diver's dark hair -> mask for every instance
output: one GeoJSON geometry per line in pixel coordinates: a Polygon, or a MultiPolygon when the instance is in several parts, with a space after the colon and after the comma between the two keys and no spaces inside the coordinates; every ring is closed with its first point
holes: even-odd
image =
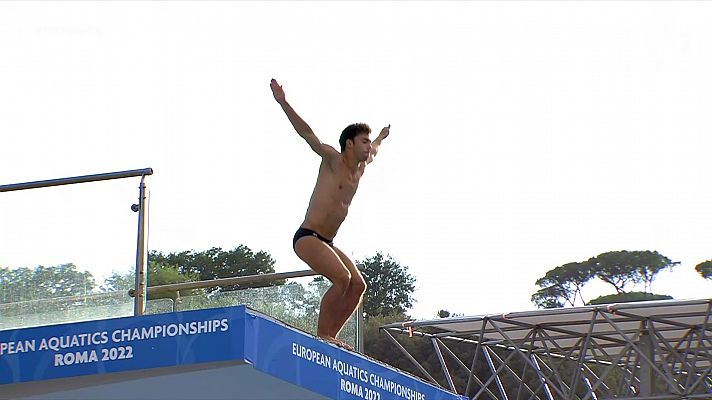
{"type": "Polygon", "coordinates": [[[342,153],[345,149],[347,140],[353,140],[355,136],[362,133],[371,134],[371,128],[367,124],[363,123],[355,123],[346,127],[342,132],[339,141],[342,153]]]}

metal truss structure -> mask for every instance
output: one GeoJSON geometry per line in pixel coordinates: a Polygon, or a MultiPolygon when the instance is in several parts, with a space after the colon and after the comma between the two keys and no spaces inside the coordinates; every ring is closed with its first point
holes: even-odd
{"type": "Polygon", "coordinates": [[[401,351],[412,361],[425,377],[434,383],[439,384],[425,368],[395,339],[394,334],[429,340],[442,369],[447,388],[473,399],[601,400],[606,399],[666,400],[671,399],[712,399],[712,299],[682,301],[657,301],[543,310],[515,313],[406,322],[386,325],[381,328],[401,351]],[[453,367],[469,376],[466,387],[457,389],[454,382],[453,367]],[[486,376],[472,372],[482,370],[485,365],[486,376]]]}

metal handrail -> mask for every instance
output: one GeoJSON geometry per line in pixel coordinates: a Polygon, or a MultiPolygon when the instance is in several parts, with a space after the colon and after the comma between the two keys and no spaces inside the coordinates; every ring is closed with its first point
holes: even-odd
{"type": "MultiPolygon", "coordinates": [[[[321,275],[313,270],[309,269],[307,270],[261,274],[245,276],[240,276],[207,280],[178,283],[154,286],[150,286],[145,289],[146,296],[157,293],[170,292],[175,292],[179,295],[181,290],[205,288],[209,287],[270,282],[278,280],[321,275]]],[[[356,311],[356,351],[362,351],[364,347],[363,339],[364,325],[364,315],[363,302],[361,302],[356,311]]],[[[131,297],[135,297],[136,294],[135,289],[130,289],[127,294],[131,297]]],[[[360,263],[356,265],[359,270],[364,270],[365,266],[360,263]]]]}
{"type": "MultiPolygon", "coordinates": [[[[232,277],[198,281],[194,281],[154,286],[149,286],[146,290],[146,295],[165,292],[173,292],[183,290],[222,286],[228,286],[242,284],[247,284],[269,282],[278,280],[295,278],[322,275],[308,268],[307,270],[292,271],[286,272],[259,274],[244,276],[236,276],[232,277]]],[[[364,264],[359,263],[355,266],[362,272],[365,268],[364,264]]],[[[130,289],[128,293],[131,298],[135,296],[134,289],[130,289]]]]}
{"type": "Polygon", "coordinates": [[[140,169],[97,174],[79,176],[46,180],[20,183],[3,185],[0,185],[0,192],[6,192],[56,186],[71,184],[92,182],[99,181],[125,178],[143,176],[154,174],[152,168],[143,168],[145,169],[140,169]]]}
{"type": "MultiPolygon", "coordinates": [[[[242,284],[247,284],[268,282],[285,279],[320,275],[314,271],[309,269],[309,270],[294,271],[288,272],[260,274],[254,275],[223,278],[208,280],[186,282],[162,285],[154,286],[149,286],[146,290],[147,295],[165,292],[174,292],[182,290],[195,289],[219,286],[226,286],[242,284]]],[[[135,295],[135,289],[130,289],[128,295],[134,297],[135,295]]]]}

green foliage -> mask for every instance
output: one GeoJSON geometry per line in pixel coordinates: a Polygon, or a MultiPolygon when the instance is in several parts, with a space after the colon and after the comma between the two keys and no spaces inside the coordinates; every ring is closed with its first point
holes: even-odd
{"type": "Polygon", "coordinates": [[[619,293],[597,297],[588,302],[588,305],[595,305],[630,302],[658,300],[668,300],[673,298],[668,295],[661,295],[644,292],[627,292],[625,293],[619,293]]]}
{"type": "Polygon", "coordinates": [[[708,279],[712,279],[712,260],[708,260],[699,264],[695,267],[695,269],[703,278],[708,279]]]}
{"type": "MultiPolygon", "coordinates": [[[[181,273],[177,266],[164,264],[152,260],[148,262],[147,273],[147,285],[150,287],[178,283],[196,281],[198,280],[198,275],[194,273],[181,273]]],[[[124,273],[114,272],[107,278],[100,289],[105,292],[121,291],[128,290],[135,287],[135,271],[129,271],[124,273]]],[[[163,298],[170,298],[174,299],[178,297],[175,292],[165,292],[148,295],[148,299],[151,300],[163,298]]],[[[180,297],[192,296],[199,295],[205,292],[201,289],[186,289],[180,291],[180,297]]]]}
{"type": "Polygon", "coordinates": [[[465,315],[461,313],[452,313],[449,311],[445,309],[441,309],[435,314],[436,318],[444,318],[457,317],[461,317],[465,315]]]}
{"type": "MultiPolygon", "coordinates": [[[[603,253],[586,261],[568,263],[548,271],[545,276],[537,280],[536,284],[540,289],[532,295],[531,301],[539,308],[559,308],[567,305],[574,306],[578,302],[585,304],[581,291],[584,285],[592,279],[596,277],[607,283],[611,284],[619,295],[624,295],[629,284],[644,283],[644,293],[650,293],[652,283],[658,273],[667,268],[671,269],[680,263],[671,260],[655,251],[627,251],[623,250],[603,253]]],[[[622,296],[619,298],[633,298],[636,296],[622,296]]]]}
{"type": "Polygon", "coordinates": [[[652,283],[658,273],[666,269],[672,270],[673,267],[679,265],[681,262],[674,262],[655,251],[656,252],[644,251],[640,251],[636,252],[632,252],[633,263],[636,267],[638,272],[643,279],[645,291],[649,293],[652,288],[652,283]]]}
{"type": "MultiPolygon", "coordinates": [[[[158,286],[176,283],[189,282],[198,280],[198,274],[194,273],[181,273],[177,266],[159,263],[155,261],[149,261],[147,273],[148,286],[158,286]]],[[[162,298],[177,298],[176,292],[164,292],[149,295],[148,298],[150,300],[162,298]]],[[[203,289],[189,289],[180,291],[180,296],[183,297],[199,295],[203,293],[203,289]]]]}
{"type": "Polygon", "coordinates": [[[630,283],[638,283],[643,282],[645,290],[648,291],[656,275],[661,271],[679,264],[678,262],[673,262],[657,252],[645,251],[627,251],[614,251],[600,254],[593,259],[595,263],[595,274],[602,280],[614,286],[618,293],[623,293],[626,285],[630,283]]]}
{"type": "Polygon", "coordinates": [[[400,264],[389,256],[385,257],[379,251],[376,255],[359,262],[364,265],[363,275],[368,287],[363,301],[364,311],[367,316],[388,316],[405,314],[412,306],[414,300],[411,296],[415,289],[415,278],[408,273],[408,267],[400,264]]]}
{"type": "Polygon", "coordinates": [[[330,282],[322,276],[317,276],[309,283],[307,288],[303,290],[303,296],[301,299],[302,303],[300,308],[304,309],[308,314],[317,314],[320,308],[321,296],[330,288],[330,282]]]}
{"type": "MultiPolygon", "coordinates": [[[[269,273],[274,272],[274,261],[268,253],[261,251],[255,254],[246,246],[241,245],[230,251],[225,251],[220,248],[214,247],[205,251],[196,252],[192,250],[165,254],[159,251],[153,251],[149,252],[148,275],[148,286],[157,286],[176,283],[269,273]]],[[[114,272],[105,281],[101,288],[104,292],[127,290],[135,286],[134,271],[124,273],[114,272]]],[[[232,285],[221,288],[210,288],[207,292],[239,290],[257,285],[232,285]]],[[[181,291],[181,296],[189,296],[203,293],[202,290],[181,291]]],[[[149,299],[169,297],[176,298],[175,293],[152,295],[149,299]]],[[[267,285],[284,284],[282,280],[267,285]]]]}
{"type": "Polygon", "coordinates": [[[101,285],[100,290],[102,292],[106,292],[127,291],[135,287],[135,273],[133,272],[124,273],[113,271],[111,275],[105,279],[103,284],[101,285]]]}
{"type": "Polygon", "coordinates": [[[70,296],[91,294],[96,285],[93,275],[89,272],[78,271],[76,266],[70,263],[50,267],[38,266],[33,269],[24,267],[14,269],[0,268],[0,282],[2,289],[0,293],[0,303],[5,303],[70,296]]]}
{"type": "MultiPolygon", "coordinates": [[[[232,250],[226,251],[218,247],[214,247],[208,250],[196,252],[192,250],[165,254],[159,251],[151,251],[148,259],[162,265],[168,265],[175,266],[180,274],[191,274],[198,277],[198,280],[205,280],[262,274],[274,272],[275,261],[267,252],[261,251],[254,253],[248,246],[240,245],[232,250]]],[[[221,290],[226,291],[237,290],[251,287],[264,286],[264,284],[249,284],[245,285],[233,285],[220,288],[216,287],[207,289],[210,292],[221,290]]],[[[267,285],[276,285],[283,284],[283,281],[268,283],[267,285]]]]}
{"type": "MultiPolygon", "coordinates": [[[[213,288],[209,293],[202,289],[180,290],[180,301],[171,302],[161,301],[148,303],[162,312],[173,309],[184,310],[237,305],[242,304],[311,333],[316,333],[317,318],[321,297],[331,284],[322,277],[316,277],[307,286],[292,282],[284,286],[283,281],[225,287],[220,290],[213,288]]],[[[187,251],[172,253],[151,252],[147,268],[148,287],[185,282],[236,276],[253,275],[274,272],[274,261],[268,253],[262,251],[255,253],[245,246],[241,245],[230,251],[224,251],[219,248],[212,248],[206,251],[187,251]]],[[[50,268],[38,267],[33,270],[26,268],[12,269],[0,268],[0,302],[11,302],[90,294],[97,288],[90,273],[79,272],[72,263],[50,268]]],[[[114,272],[104,281],[99,290],[101,294],[94,293],[93,303],[114,309],[118,300],[123,307],[127,291],[135,286],[135,275],[133,269],[123,272],[114,272]]],[[[64,311],[76,313],[76,299],[58,299],[63,303],[51,304],[51,312],[64,311]]],[[[341,337],[355,345],[355,324],[352,319],[345,327],[341,337]]],[[[178,297],[174,291],[150,295],[149,300],[178,297]]],[[[34,309],[46,310],[48,302],[32,302],[34,309]]],[[[96,306],[89,313],[96,313],[96,306]]],[[[16,317],[11,323],[19,322],[16,317]]]]}
{"type": "Polygon", "coordinates": [[[564,304],[560,299],[567,299],[566,295],[560,288],[555,286],[545,287],[540,289],[532,295],[531,300],[538,308],[542,308],[546,309],[553,308],[563,308],[564,304]]]}
{"type": "Polygon", "coordinates": [[[625,258],[626,252],[609,252],[598,255],[595,259],[595,273],[597,277],[607,283],[611,284],[615,289],[617,293],[623,293],[626,285],[632,282],[634,283],[640,279],[634,266],[625,258]]]}
{"type": "Polygon", "coordinates": [[[584,284],[594,277],[594,273],[592,260],[582,262],[574,262],[565,264],[548,271],[544,277],[537,280],[536,283],[541,289],[532,296],[532,300],[539,308],[552,308],[563,307],[562,299],[569,305],[574,306],[577,299],[580,298],[582,302],[581,294],[581,290],[584,284]]]}

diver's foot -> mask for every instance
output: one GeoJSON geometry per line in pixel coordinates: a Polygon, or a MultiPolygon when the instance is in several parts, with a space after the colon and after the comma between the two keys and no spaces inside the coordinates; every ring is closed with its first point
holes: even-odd
{"type": "Polygon", "coordinates": [[[329,343],[333,344],[337,346],[345,349],[349,351],[354,351],[354,347],[347,343],[339,339],[329,336],[318,336],[318,338],[329,343]]]}

